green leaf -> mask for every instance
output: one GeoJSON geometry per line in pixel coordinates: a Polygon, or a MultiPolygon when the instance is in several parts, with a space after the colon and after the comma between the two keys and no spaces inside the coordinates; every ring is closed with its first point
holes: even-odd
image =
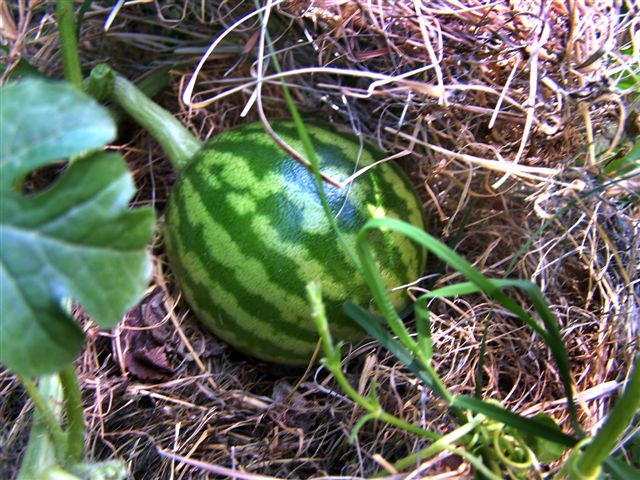
{"type": "MultiPolygon", "coordinates": [[[[546,464],[558,460],[563,454],[565,450],[565,445],[534,435],[525,432],[523,436],[525,439],[529,447],[534,453],[538,461],[546,464]]],[[[534,416],[533,419],[539,423],[548,425],[551,428],[561,432],[559,427],[551,417],[542,413],[534,416]]]]}
{"type": "Polygon", "coordinates": [[[640,74],[628,69],[624,69],[618,76],[615,80],[615,85],[618,90],[631,90],[635,88],[635,93],[640,93],[640,74]]]}
{"type": "MultiPolygon", "coordinates": [[[[22,78],[37,78],[44,79],[47,77],[40,72],[31,64],[23,58],[20,58],[12,67],[11,71],[6,74],[6,70],[10,65],[0,62],[0,70],[5,72],[6,77],[6,81],[16,81],[22,78]]],[[[0,45],[0,50],[3,50],[6,54],[10,50],[4,46],[0,45]]]]}
{"type": "Polygon", "coordinates": [[[639,168],[640,168],[640,140],[635,142],[629,152],[622,156],[611,160],[602,171],[607,175],[614,177],[620,177],[628,174],[639,168]]]}
{"type": "Polygon", "coordinates": [[[150,273],[150,263],[146,247],[152,236],[153,214],[150,209],[129,210],[128,203],[134,192],[133,182],[124,162],[115,154],[96,153],[71,162],[63,175],[44,191],[30,195],[22,194],[19,187],[24,176],[32,170],[90,150],[100,148],[115,135],[115,127],[106,111],[88,97],[66,84],[30,80],[0,88],[0,280],[0,361],[16,373],[26,376],[34,376],[58,371],[74,359],[81,349],[83,335],[80,328],[66,312],[63,304],[68,298],[79,302],[96,323],[103,327],[112,327],[143,293],[150,273]]]}
{"type": "Polygon", "coordinates": [[[6,85],[0,89],[0,194],[3,194],[25,175],[35,169],[92,149],[100,149],[108,142],[115,138],[116,127],[104,109],[91,101],[89,97],[72,91],[67,84],[30,79],[18,84],[6,85]]]}

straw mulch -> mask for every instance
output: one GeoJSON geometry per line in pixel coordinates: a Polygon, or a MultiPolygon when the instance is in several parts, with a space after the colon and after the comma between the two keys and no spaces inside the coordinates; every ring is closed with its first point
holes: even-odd
{"type": "MultiPolygon", "coordinates": [[[[633,98],[611,87],[613,78],[622,68],[633,68],[619,51],[637,33],[640,8],[636,2],[624,1],[627,15],[610,1],[511,0],[365,1],[283,1],[269,10],[269,34],[300,112],[324,118],[343,129],[361,133],[401,161],[423,199],[431,233],[437,235],[489,277],[529,278],[539,285],[559,322],[569,351],[583,428],[595,429],[624,378],[637,345],[640,313],[640,235],[638,204],[627,200],[639,184],[632,179],[608,185],[599,174],[601,158],[623,146],[635,120],[633,98]]],[[[113,332],[100,332],[79,312],[87,331],[86,353],[78,360],[86,407],[90,452],[95,458],[117,457],[126,461],[135,479],[225,477],[223,468],[237,469],[236,478],[252,478],[256,474],[285,478],[320,476],[370,476],[424,445],[421,439],[381,423],[367,423],[352,445],[346,439],[361,413],[319,366],[305,372],[264,365],[236,353],[201,329],[181,299],[157,238],[154,277],[145,298],[113,332]]],[[[270,62],[258,63],[262,26],[256,16],[232,28],[232,24],[255,10],[254,2],[171,2],[138,2],[115,11],[95,5],[86,13],[80,44],[86,67],[105,61],[135,80],[160,66],[172,65],[170,86],[158,98],[202,139],[244,121],[286,114],[276,70],[270,62]],[[210,54],[196,80],[193,100],[207,108],[188,108],[179,99],[207,47],[224,32],[228,34],[210,54]]],[[[523,414],[546,412],[567,427],[559,375],[547,348],[533,334],[480,295],[432,303],[435,366],[453,392],[474,393],[483,330],[487,330],[482,393],[523,414]]],[[[451,427],[438,401],[375,342],[366,341],[345,351],[344,370],[363,392],[375,378],[382,405],[392,414],[441,432],[451,427]]],[[[51,2],[12,2],[3,12],[3,34],[13,61],[22,56],[49,74],[61,76],[51,2]]],[[[175,174],[151,139],[130,123],[121,132],[118,147],[130,164],[140,190],[135,204],[153,204],[161,214],[175,174]]],[[[11,478],[25,441],[30,408],[10,374],[0,373],[1,476],[11,478]]],[[[407,473],[411,479],[449,472],[448,478],[468,478],[469,466],[446,454],[407,473]]],[[[431,262],[424,281],[413,290],[460,281],[459,275],[431,262]]]]}

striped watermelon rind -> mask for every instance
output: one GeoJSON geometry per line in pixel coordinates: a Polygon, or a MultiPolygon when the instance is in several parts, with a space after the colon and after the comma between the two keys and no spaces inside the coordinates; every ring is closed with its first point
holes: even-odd
{"type": "MultiPolygon", "coordinates": [[[[341,310],[346,299],[368,308],[371,301],[370,291],[340,247],[321,206],[312,174],[285,154],[264,131],[259,122],[229,130],[213,138],[182,171],[172,190],[167,210],[165,241],[170,264],[186,299],[202,323],[216,335],[239,350],[263,360],[288,365],[303,365],[308,362],[317,344],[318,335],[311,317],[305,290],[308,281],[315,280],[321,283],[331,332],[339,340],[353,341],[365,335],[341,310]]],[[[325,184],[325,192],[348,244],[353,248],[358,230],[374,215],[403,219],[423,229],[424,221],[420,203],[408,179],[397,165],[387,162],[373,168],[348,187],[340,190],[325,184]]],[[[323,172],[341,181],[356,170],[384,156],[375,146],[352,135],[339,134],[326,124],[305,124],[311,138],[323,172]]],[[[392,288],[414,281],[423,270],[425,251],[406,238],[390,232],[375,231],[370,238],[375,258],[387,287],[392,288]]],[[[290,146],[303,153],[304,148],[291,121],[272,121],[273,128],[290,146]]],[[[405,306],[409,299],[403,291],[392,295],[396,308],[405,306]]]]}

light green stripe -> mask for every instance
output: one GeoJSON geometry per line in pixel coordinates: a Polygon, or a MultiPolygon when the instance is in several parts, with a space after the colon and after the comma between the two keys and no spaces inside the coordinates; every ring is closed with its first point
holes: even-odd
{"type": "MultiPolygon", "coordinates": [[[[239,246],[234,239],[227,234],[224,228],[220,225],[209,215],[205,208],[194,208],[198,194],[195,190],[189,178],[182,178],[182,196],[190,199],[191,208],[187,210],[188,219],[191,224],[200,226],[207,232],[212,232],[204,238],[205,244],[202,248],[207,249],[214,258],[223,265],[237,272],[239,278],[251,279],[243,285],[247,292],[260,296],[280,312],[282,319],[292,318],[291,312],[302,312],[308,309],[306,299],[293,295],[288,291],[280,288],[272,282],[262,262],[247,255],[239,246]]],[[[276,235],[269,235],[269,241],[265,241],[263,235],[267,235],[268,230],[265,225],[262,232],[255,230],[256,225],[262,223],[268,224],[268,220],[261,220],[259,216],[254,221],[250,229],[248,227],[246,234],[255,237],[256,242],[274,245],[278,245],[280,251],[289,251],[301,250],[294,245],[282,245],[276,235]]],[[[195,256],[195,263],[199,265],[201,261],[195,256]]]]}
{"type": "Polygon", "coordinates": [[[248,161],[243,157],[236,156],[226,153],[220,153],[213,155],[209,151],[204,160],[195,165],[195,173],[206,179],[207,182],[212,190],[217,190],[231,187],[242,192],[250,192],[253,197],[257,199],[265,198],[270,195],[279,192],[282,185],[281,178],[274,173],[270,173],[261,180],[256,177],[248,161]],[[211,175],[211,169],[213,165],[221,167],[221,173],[218,175],[211,175]]]}
{"type": "MultiPolygon", "coordinates": [[[[208,295],[230,315],[234,317],[235,323],[240,323],[246,328],[251,328],[254,335],[262,338],[269,343],[279,339],[286,343],[288,349],[297,354],[303,354],[309,351],[309,343],[288,336],[286,332],[280,332],[269,323],[256,320],[254,315],[245,308],[250,305],[243,305],[234,294],[225,290],[220,282],[212,286],[210,277],[196,253],[188,252],[180,240],[176,237],[178,243],[176,246],[182,257],[182,263],[188,271],[194,282],[209,286],[210,291],[208,295]]],[[[211,327],[215,329],[218,334],[230,343],[238,343],[231,341],[230,337],[234,329],[229,330],[219,319],[213,317],[199,305],[192,305],[198,314],[211,322],[211,327]]],[[[197,293],[187,289],[185,293],[190,302],[194,303],[198,297],[197,293]]],[[[257,347],[254,343],[248,344],[238,339],[240,343],[252,348],[257,347]]]]}
{"type": "MultiPolygon", "coordinates": [[[[331,278],[325,274],[325,267],[317,261],[310,259],[307,249],[301,245],[295,243],[282,241],[279,237],[277,230],[270,219],[264,216],[256,216],[252,223],[252,230],[265,243],[274,245],[278,245],[278,250],[289,258],[291,262],[295,263],[297,267],[299,277],[306,279],[314,278],[322,283],[323,294],[326,298],[333,299],[340,299],[344,298],[344,292],[343,285],[335,282],[331,278]]],[[[296,298],[299,302],[289,304],[291,309],[298,308],[308,308],[307,300],[296,298]]],[[[287,298],[292,297],[288,293],[287,298]]]]}
{"type": "MultiPolygon", "coordinates": [[[[269,302],[276,305],[286,305],[288,311],[302,311],[309,308],[306,299],[293,295],[290,291],[278,289],[270,280],[262,262],[254,259],[247,259],[247,255],[204,208],[196,208],[193,201],[188,212],[192,217],[188,221],[202,226],[208,231],[215,231],[218,237],[215,243],[210,239],[208,248],[221,263],[241,271],[251,271],[253,282],[245,286],[251,293],[262,294],[264,288],[269,287],[269,302]],[[217,254],[221,250],[225,250],[221,255],[217,254]],[[240,260],[232,263],[233,259],[240,260]]],[[[272,220],[264,215],[254,215],[250,228],[247,228],[247,235],[252,235],[257,243],[273,246],[277,246],[278,251],[287,256],[288,261],[294,264],[300,278],[322,278],[324,296],[329,299],[344,299],[344,291],[341,284],[333,281],[330,276],[324,274],[326,267],[311,257],[303,244],[283,240],[272,220]]],[[[322,210],[310,193],[302,196],[279,184],[280,176],[262,181],[249,182],[253,188],[250,193],[230,191],[226,194],[227,203],[239,214],[257,210],[260,194],[263,198],[273,193],[283,194],[302,209],[304,233],[327,233],[330,228],[322,210]],[[259,197],[254,201],[253,196],[259,197]]],[[[197,198],[197,193],[189,177],[184,177],[181,185],[183,198],[197,198]]],[[[355,234],[344,234],[352,249],[355,245],[355,234]]],[[[283,318],[291,316],[283,313],[283,318]]],[[[267,263],[270,258],[264,258],[267,263]]]]}

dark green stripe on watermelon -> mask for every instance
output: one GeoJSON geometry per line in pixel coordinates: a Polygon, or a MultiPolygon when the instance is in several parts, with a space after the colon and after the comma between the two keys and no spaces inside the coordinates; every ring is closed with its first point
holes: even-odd
{"type": "MultiPolygon", "coordinates": [[[[285,355],[290,356],[299,361],[304,361],[308,354],[307,350],[298,355],[288,346],[281,343],[267,342],[255,333],[254,329],[245,326],[212,299],[212,289],[219,284],[218,278],[224,278],[226,284],[228,278],[233,278],[233,273],[212,259],[207,249],[201,248],[204,233],[202,227],[195,227],[188,238],[174,235],[175,230],[168,230],[166,239],[168,251],[173,252],[170,259],[172,268],[194,309],[201,317],[206,325],[211,328],[227,342],[237,344],[238,348],[263,358],[281,358],[285,355]],[[198,281],[193,274],[193,268],[189,269],[181,260],[186,258],[190,252],[198,256],[204,268],[205,282],[198,281]]],[[[242,285],[235,292],[238,296],[238,302],[247,312],[250,317],[252,309],[268,310],[262,300],[250,294],[244,295],[242,285]]],[[[171,214],[186,218],[185,202],[173,202],[171,206],[171,214]]],[[[315,342],[315,336],[305,331],[303,335],[307,342],[315,342]]],[[[228,288],[234,288],[234,283],[230,282],[228,288]]]]}
{"type": "MultiPolygon", "coordinates": [[[[355,268],[340,249],[321,207],[312,175],[303,167],[286,156],[263,131],[261,124],[251,124],[225,132],[212,140],[183,171],[172,191],[167,218],[167,247],[172,267],[187,299],[196,313],[210,329],[241,350],[267,360],[291,364],[305,363],[315,348],[317,336],[306,301],[305,286],[311,279],[322,282],[331,329],[337,338],[354,339],[363,334],[341,311],[342,304],[349,299],[368,307],[370,294],[355,268]]],[[[338,225],[353,248],[357,230],[373,215],[382,214],[408,220],[423,228],[421,209],[407,179],[397,167],[386,163],[361,176],[351,187],[339,190],[326,185],[325,189],[332,211],[338,215],[338,225]]],[[[382,275],[390,288],[412,281],[420,275],[425,253],[407,240],[389,232],[372,232],[371,243],[380,264],[382,275]]],[[[353,174],[360,144],[355,137],[335,134],[330,128],[311,124],[308,128],[323,171],[340,180],[353,174]]],[[[303,150],[291,122],[273,122],[275,129],[285,141],[299,151],[303,150]]],[[[365,142],[359,169],[383,156],[374,147],[365,142]]],[[[396,294],[397,307],[402,307],[407,301],[396,294]]]]}

